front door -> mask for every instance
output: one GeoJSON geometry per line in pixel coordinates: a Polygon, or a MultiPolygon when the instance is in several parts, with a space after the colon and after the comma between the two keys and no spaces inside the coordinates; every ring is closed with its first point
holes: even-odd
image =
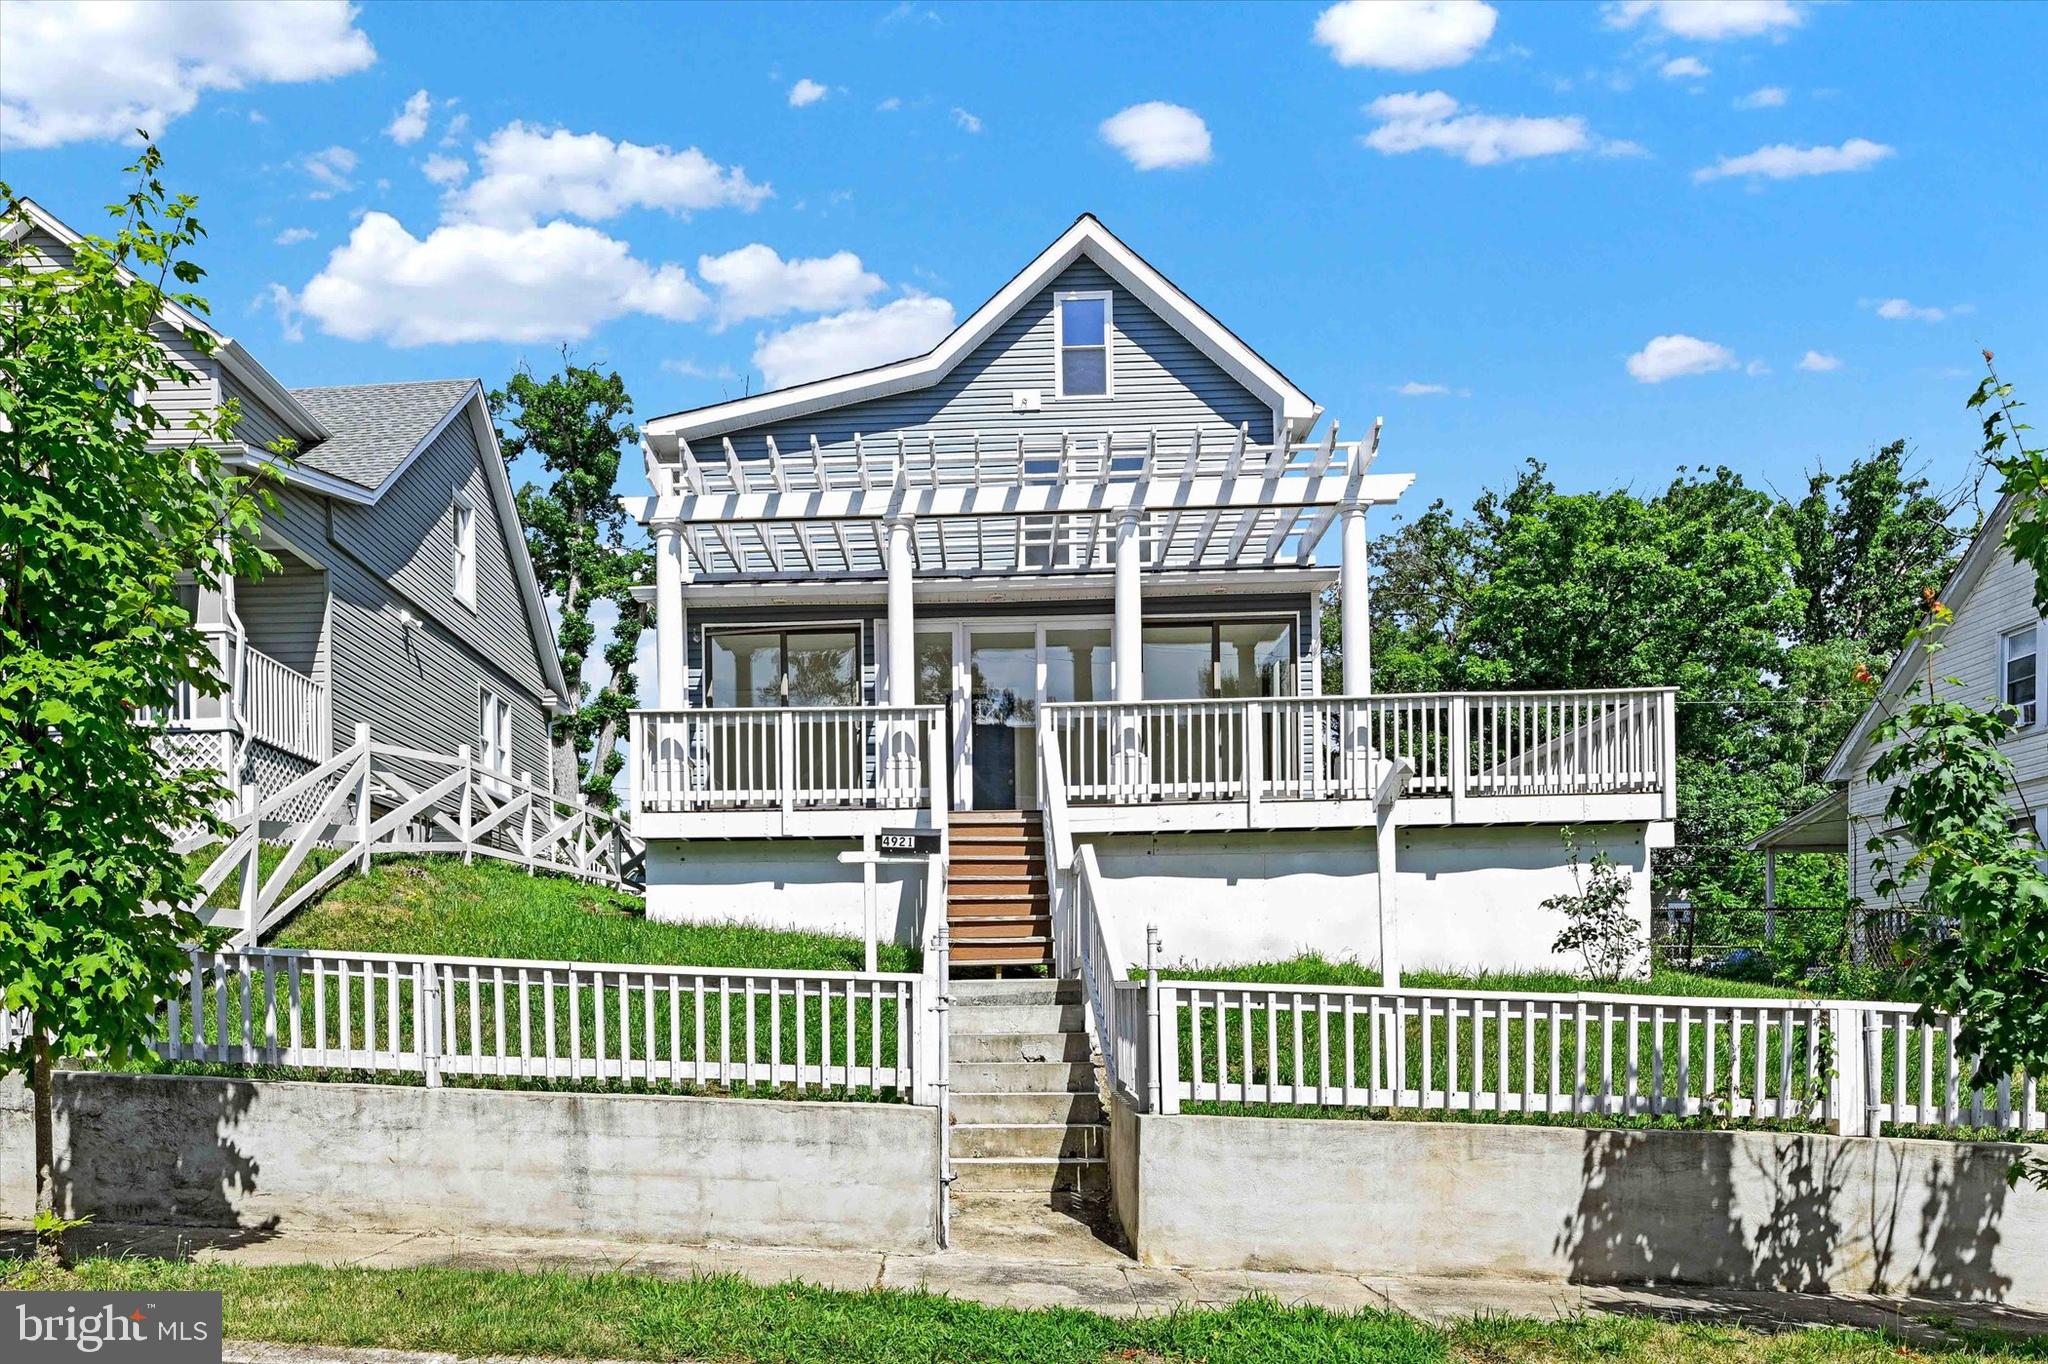
{"type": "Polygon", "coordinates": [[[1025,626],[969,629],[969,710],[971,723],[972,807],[979,810],[1024,808],[1026,803],[1035,805],[1035,748],[1038,690],[1037,627],[1025,626]]]}

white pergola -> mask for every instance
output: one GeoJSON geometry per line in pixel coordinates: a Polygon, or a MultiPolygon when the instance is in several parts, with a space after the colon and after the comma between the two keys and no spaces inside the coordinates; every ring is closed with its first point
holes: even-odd
{"type": "Polygon", "coordinates": [[[624,507],[655,534],[656,622],[660,709],[685,709],[685,584],[886,580],[890,705],[913,702],[914,576],[1045,579],[1108,570],[1114,573],[1115,700],[1142,701],[1140,573],[1307,566],[1332,522],[1341,522],[1342,638],[1346,659],[1370,661],[1365,515],[1372,505],[1397,502],[1414,475],[1372,474],[1381,425],[1364,441],[1340,442],[1334,421],[1318,441],[1253,443],[1245,431],[1003,435],[919,433],[826,444],[814,437],[794,450],[767,439],[767,459],[742,459],[727,438],[714,456],[680,440],[676,460],[644,450],[653,497],[621,499],[624,507]]]}

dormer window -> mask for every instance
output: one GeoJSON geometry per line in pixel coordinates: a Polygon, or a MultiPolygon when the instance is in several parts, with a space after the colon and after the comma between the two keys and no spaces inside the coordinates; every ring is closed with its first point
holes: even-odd
{"type": "Polygon", "coordinates": [[[458,602],[473,609],[476,603],[475,522],[474,504],[466,493],[458,491],[454,494],[452,508],[453,571],[453,595],[458,602]]]}
{"type": "Polygon", "coordinates": [[[1062,292],[1055,295],[1055,336],[1057,356],[1055,396],[1059,398],[1113,397],[1109,339],[1112,332],[1112,301],[1109,290],[1062,292]]]}

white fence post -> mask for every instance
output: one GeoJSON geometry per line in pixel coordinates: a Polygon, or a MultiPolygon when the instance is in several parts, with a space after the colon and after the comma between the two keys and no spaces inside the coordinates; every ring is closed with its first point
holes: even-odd
{"type": "Polygon", "coordinates": [[[1833,1069],[1829,1078],[1827,1126],[1836,1135],[1869,1135],[1869,1096],[1871,1092],[1870,1060],[1865,1043],[1865,1013],[1854,1004],[1836,1003],[1828,1007],[1833,1048],[1833,1069]]]}
{"type": "Polygon", "coordinates": [[[950,988],[950,943],[948,926],[942,919],[933,938],[933,953],[936,964],[936,1057],[933,1082],[940,1134],[939,1173],[941,1188],[939,1246],[944,1249],[950,1241],[950,1185],[953,1180],[950,1152],[950,1054],[949,1015],[951,1003],[950,988]]]}
{"type": "Polygon", "coordinates": [[[520,779],[524,804],[522,815],[521,851],[525,864],[526,873],[530,878],[535,872],[534,857],[533,815],[536,796],[536,788],[530,771],[521,770],[520,779]]]}
{"type": "Polygon", "coordinates": [[[473,821],[473,792],[475,780],[475,767],[470,745],[463,745],[458,748],[458,761],[463,773],[460,791],[458,825],[462,847],[462,854],[465,865],[473,864],[473,849],[471,832],[473,821]]]}
{"type": "Polygon", "coordinates": [[[415,1024],[425,1083],[428,1088],[437,1088],[442,1086],[441,1066],[444,1041],[442,1034],[442,980],[439,962],[429,960],[420,964],[421,975],[415,998],[416,1015],[415,1024]]]}
{"type": "Polygon", "coordinates": [[[248,846],[241,870],[238,901],[242,917],[242,934],[252,946],[258,923],[258,900],[261,882],[260,867],[261,829],[261,790],[255,783],[244,783],[240,789],[240,806],[248,820],[248,846]]]}
{"type": "Polygon", "coordinates": [[[357,821],[360,850],[360,871],[366,875],[370,870],[372,858],[371,770],[373,766],[373,757],[371,753],[371,726],[367,722],[356,725],[355,745],[361,752],[363,767],[357,793],[357,821]]]}
{"type": "Polygon", "coordinates": [[[1469,697],[1453,697],[1449,709],[1451,731],[1447,758],[1450,769],[1450,817],[1454,825],[1458,822],[1460,807],[1465,797],[1471,763],[1469,697]]]}

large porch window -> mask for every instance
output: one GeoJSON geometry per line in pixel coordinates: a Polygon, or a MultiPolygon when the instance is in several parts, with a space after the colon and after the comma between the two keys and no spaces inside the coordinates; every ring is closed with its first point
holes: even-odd
{"type": "Polygon", "coordinates": [[[799,629],[742,629],[706,631],[706,704],[713,708],[860,705],[860,643],[859,630],[811,627],[799,629]]]}
{"type": "Polygon", "coordinates": [[[1289,618],[1227,619],[1210,622],[1157,622],[1143,628],[1143,671],[1147,699],[1170,700],[1271,697],[1296,695],[1296,624],[1289,618]]]}

